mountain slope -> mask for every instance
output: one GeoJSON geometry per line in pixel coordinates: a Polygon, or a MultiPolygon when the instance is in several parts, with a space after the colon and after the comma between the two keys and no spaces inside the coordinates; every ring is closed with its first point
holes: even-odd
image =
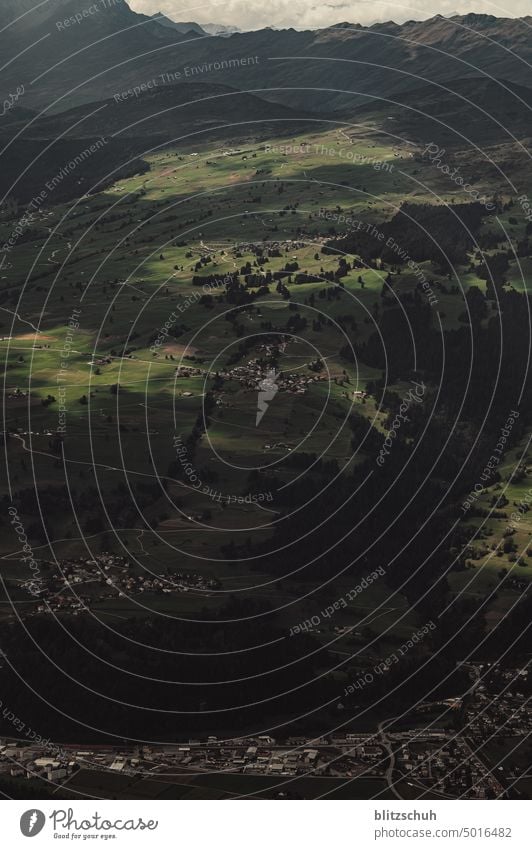
{"type": "Polygon", "coordinates": [[[398,104],[374,100],[345,113],[346,118],[368,122],[416,142],[429,143],[438,138],[439,145],[465,147],[464,139],[482,145],[498,143],[502,141],[511,142],[513,138],[526,139],[532,136],[532,89],[502,80],[493,80],[485,78],[468,78],[449,82],[448,89],[431,84],[398,95],[398,104]]]}
{"type": "Polygon", "coordinates": [[[20,85],[25,85],[25,106],[64,109],[76,103],[95,100],[121,88],[122,79],[143,77],[146,68],[160,65],[161,51],[172,50],[189,36],[162,26],[149,17],[133,12],[123,0],[107,0],[113,5],[102,7],[97,3],[87,4],[86,0],[49,0],[35,12],[31,11],[17,20],[21,8],[11,0],[0,0],[0,12],[3,20],[13,21],[0,32],[0,50],[5,66],[1,79],[2,92],[7,93],[20,85]]]}
{"type": "Polygon", "coordinates": [[[200,82],[175,85],[165,85],[137,96],[125,96],[117,102],[114,98],[101,102],[82,105],[58,114],[43,117],[25,129],[23,122],[13,129],[23,131],[23,138],[50,139],[60,136],[77,139],[118,135],[122,138],[151,139],[169,141],[191,132],[197,133],[210,127],[227,125],[235,136],[245,133],[257,132],[268,126],[279,134],[285,133],[287,124],[293,132],[296,126],[310,116],[301,110],[296,110],[279,103],[264,101],[259,97],[226,86],[200,82]]]}

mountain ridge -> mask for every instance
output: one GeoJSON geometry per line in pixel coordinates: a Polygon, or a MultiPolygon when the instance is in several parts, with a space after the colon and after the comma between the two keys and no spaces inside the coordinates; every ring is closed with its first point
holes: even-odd
{"type": "MultiPolygon", "coordinates": [[[[26,15],[20,23],[0,34],[0,46],[10,62],[3,73],[4,92],[25,84],[25,106],[63,111],[81,103],[107,99],[123,89],[143,84],[165,72],[182,78],[199,74],[206,82],[224,84],[243,91],[263,89],[262,98],[306,111],[325,112],[351,108],[366,101],[368,97],[395,97],[429,83],[443,83],[467,77],[493,78],[532,88],[532,44],[529,37],[532,18],[497,18],[489,15],[441,16],[399,24],[389,21],[367,26],[345,22],[317,30],[265,29],[221,35],[211,35],[181,31],[130,9],[125,0],[115,0],[111,8],[75,21],[86,0],[52,0],[47,7],[48,17],[26,15]],[[75,22],[60,30],[59,12],[63,21],[73,17],[75,22]],[[31,51],[22,52],[29,43],[38,41],[31,51]]],[[[24,9],[31,0],[16,5],[13,0],[0,0],[0,9],[24,9]]]]}

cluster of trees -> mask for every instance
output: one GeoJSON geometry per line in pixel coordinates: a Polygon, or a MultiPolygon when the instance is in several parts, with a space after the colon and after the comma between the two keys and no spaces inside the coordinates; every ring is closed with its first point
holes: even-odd
{"type": "Polygon", "coordinates": [[[451,207],[446,205],[416,204],[405,202],[398,213],[389,221],[377,224],[373,227],[355,229],[344,237],[328,242],[326,248],[330,251],[340,251],[359,255],[367,262],[380,258],[383,262],[393,264],[411,260],[418,262],[429,260],[437,263],[446,274],[454,265],[466,263],[470,252],[475,246],[477,237],[484,218],[488,213],[480,202],[456,204],[451,207]]]}

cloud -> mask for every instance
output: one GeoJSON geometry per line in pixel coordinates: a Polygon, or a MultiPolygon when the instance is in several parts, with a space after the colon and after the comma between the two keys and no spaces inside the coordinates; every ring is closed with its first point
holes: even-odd
{"type": "Polygon", "coordinates": [[[215,0],[209,3],[186,3],[176,0],[130,0],[130,5],[135,11],[150,14],[161,11],[176,21],[195,21],[201,24],[213,22],[228,25],[235,25],[243,29],[257,29],[269,26],[284,28],[293,27],[299,29],[322,27],[345,21],[367,25],[379,21],[394,20],[399,23],[409,20],[422,20],[439,13],[443,15],[466,14],[472,11],[503,17],[518,17],[530,14],[530,0],[503,0],[499,3],[488,0],[411,0],[405,3],[382,0],[361,0],[330,2],[321,5],[312,0],[271,0],[267,3],[262,0],[215,0]]]}

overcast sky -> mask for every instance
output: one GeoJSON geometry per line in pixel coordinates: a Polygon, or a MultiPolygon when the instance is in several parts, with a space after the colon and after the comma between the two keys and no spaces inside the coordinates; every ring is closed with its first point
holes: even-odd
{"type": "Polygon", "coordinates": [[[421,20],[439,13],[448,16],[454,13],[465,14],[471,11],[489,13],[497,16],[516,17],[532,14],[531,0],[503,0],[499,3],[488,0],[409,0],[405,3],[382,0],[327,0],[323,2],[316,0],[216,0],[209,2],[178,0],[128,0],[135,11],[151,14],[161,11],[176,21],[195,21],[199,23],[216,23],[236,25],[242,29],[256,29],[267,26],[306,28],[316,28],[344,21],[356,23],[369,24],[379,21],[394,20],[399,23],[412,19],[421,20]]]}

